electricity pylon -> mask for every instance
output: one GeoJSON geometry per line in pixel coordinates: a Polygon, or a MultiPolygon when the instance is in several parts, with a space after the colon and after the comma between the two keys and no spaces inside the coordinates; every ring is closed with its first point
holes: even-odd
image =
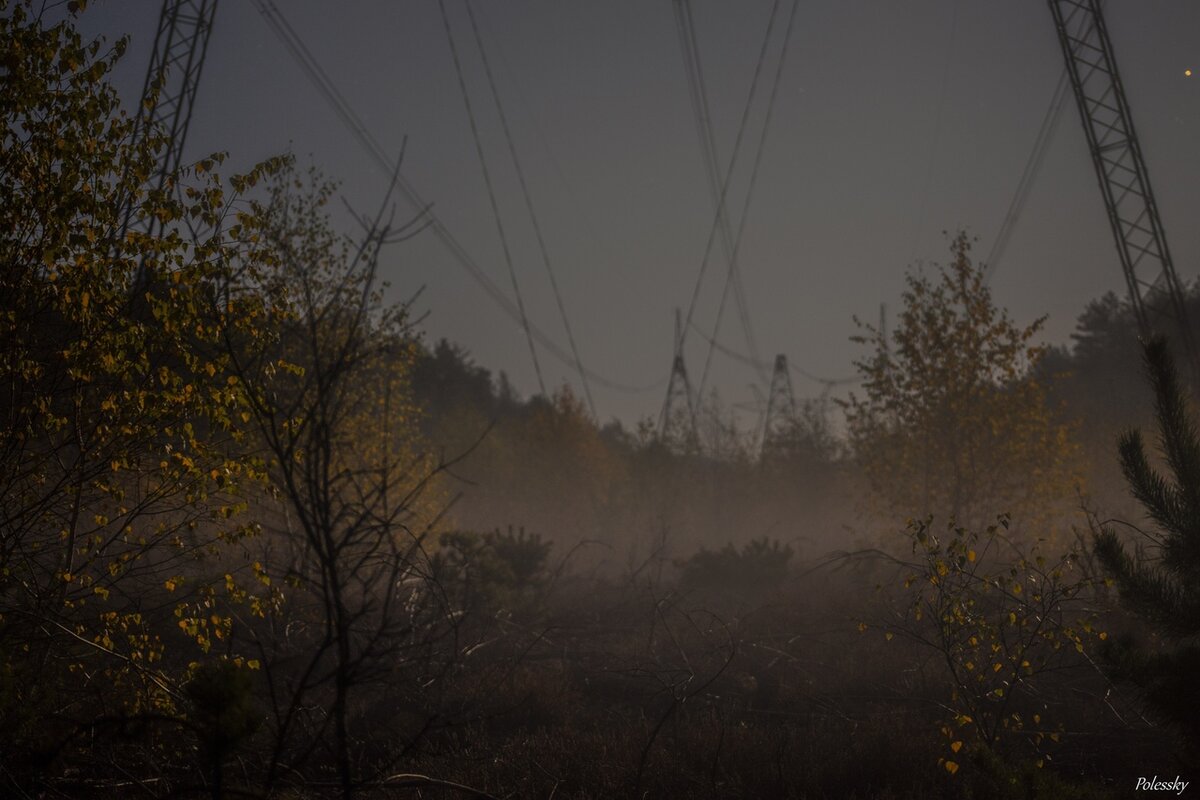
{"type": "Polygon", "coordinates": [[[762,437],[760,458],[764,463],[786,455],[791,442],[795,435],[797,412],[792,384],[785,354],[778,354],[775,358],[772,377],[768,396],[762,437]]]}
{"type": "Polygon", "coordinates": [[[694,451],[698,446],[695,403],[682,352],[682,329],[680,313],[676,308],[675,315],[675,342],[672,366],[665,399],[659,422],[659,440],[667,446],[685,451],[694,451]]]}
{"type": "Polygon", "coordinates": [[[1134,313],[1142,336],[1175,330],[1180,337],[1194,377],[1200,374],[1194,338],[1188,322],[1183,292],[1169,252],[1140,144],[1136,133],[1099,0],[1048,0],[1121,262],[1134,313]]]}
{"type": "MultiPolygon", "coordinates": [[[[161,11],[153,49],[145,78],[137,120],[135,138],[142,139],[157,127],[166,137],[166,148],[160,157],[155,174],[149,178],[148,187],[161,190],[179,169],[217,6],[217,0],[164,0],[161,11]]],[[[161,223],[151,216],[146,222],[146,233],[155,234],[161,223]]],[[[129,226],[132,215],[132,205],[125,210],[124,227],[129,226]]]]}

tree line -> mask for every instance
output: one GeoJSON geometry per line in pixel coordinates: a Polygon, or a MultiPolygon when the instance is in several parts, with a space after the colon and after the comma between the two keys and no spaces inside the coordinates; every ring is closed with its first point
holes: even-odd
{"type": "Polygon", "coordinates": [[[463,795],[836,794],[863,777],[849,760],[867,757],[852,727],[894,701],[863,700],[880,686],[929,704],[904,707],[916,736],[872,786],[910,796],[1069,791],[1032,773],[1062,756],[1067,722],[1123,730],[1104,711],[1110,688],[1132,685],[1127,708],[1146,708],[1194,742],[1191,647],[1200,446],[1164,341],[1146,348],[1150,382],[1134,381],[1142,360],[1131,315],[1110,295],[1087,308],[1070,349],[1039,344],[1040,321],[1022,327],[992,301],[966,235],[951,238],[948,264],[909,276],[898,326],[890,333],[860,325],[862,386],[843,403],[845,433],[836,433],[822,403],[803,404],[786,443],[766,462],[717,397],[707,398],[700,446],[680,449],[658,439],[651,425],[600,424],[568,390],[526,399],[449,342],[426,343],[379,277],[380,265],[422,220],[391,217],[386,196],[352,236],[337,231],[328,212],[337,187],[285,156],[226,177],[221,153],[192,162],[159,189],[147,185],[168,142],[122,107],[109,80],[127,42],[85,41],[75,28],[76,8],[50,16],[29,0],[0,0],[0,261],[0,781],[19,796],[343,796],[419,791],[463,795]],[[1096,499],[1155,523],[1141,547],[1096,513],[1096,499]],[[789,756],[764,744],[778,734],[845,744],[844,752],[789,756]],[[1160,473],[1139,435],[1118,431],[1154,420],[1160,426],[1168,473],[1160,473]],[[1087,701],[1062,703],[1064,680],[1087,701]]]}

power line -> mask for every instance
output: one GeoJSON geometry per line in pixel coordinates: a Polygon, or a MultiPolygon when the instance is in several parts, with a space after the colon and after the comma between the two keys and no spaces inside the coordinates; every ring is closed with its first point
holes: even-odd
{"type": "Polygon", "coordinates": [[[390,173],[394,171],[390,159],[340,92],[284,15],[272,0],[254,0],[256,7],[275,33],[333,108],[335,112],[379,165],[390,173]]]}
{"type": "Polygon", "coordinates": [[[530,330],[505,228],[498,206],[495,192],[465,79],[455,40],[445,6],[444,0],[437,0],[452,57],[459,86],[466,110],[473,139],[481,167],[491,209],[496,224],[504,258],[520,314],[522,327],[528,344],[540,390],[543,396],[548,396],[536,350],[530,330]]]}
{"type": "MultiPolygon", "coordinates": [[[[712,127],[711,115],[708,111],[708,94],[699,47],[699,43],[690,0],[681,0],[696,73],[699,96],[704,105],[704,113],[702,121],[707,133],[711,170],[710,187],[715,203],[718,199],[717,186],[717,177],[719,173],[715,136],[712,127]]],[[[744,282],[740,267],[734,255],[729,228],[729,217],[727,208],[722,208],[722,242],[728,264],[729,273],[732,277],[736,304],[746,343],[752,355],[757,358],[761,358],[754,332],[746,298],[744,282]]],[[[778,12],[778,2],[772,7],[772,17],[778,12]]],[[[766,375],[761,373],[759,378],[765,381],[766,375]]]]}
{"type": "MultiPolygon", "coordinates": [[[[383,150],[276,6],[272,0],[253,0],[255,7],[274,33],[351,133],[384,174],[390,179],[394,175],[397,186],[414,207],[420,209],[434,234],[450,253],[455,261],[464,269],[498,307],[517,324],[521,324],[520,311],[479,265],[406,178],[397,172],[393,161],[383,150]]],[[[588,368],[584,372],[596,384],[617,392],[636,394],[656,391],[665,385],[664,379],[646,385],[633,385],[615,381],[588,368]]],[[[580,365],[548,335],[531,322],[528,328],[534,339],[558,361],[573,368],[580,365]]]]}
{"type": "MultiPolygon", "coordinates": [[[[502,38],[493,38],[489,42],[492,54],[498,61],[517,100],[522,106],[527,123],[535,135],[536,142],[539,146],[539,157],[544,164],[548,164],[568,198],[576,219],[598,254],[602,250],[609,259],[619,258],[612,249],[612,242],[599,234],[586,208],[556,153],[555,149],[540,120],[538,108],[534,107],[521,85],[520,77],[507,56],[502,38]]],[[[497,27],[494,19],[489,22],[488,15],[491,9],[498,7],[486,5],[474,8],[484,29],[497,27]]]]}
{"type": "Polygon", "coordinates": [[[540,224],[535,210],[522,166],[516,150],[513,138],[486,52],[470,0],[463,0],[466,9],[476,44],[484,67],[488,82],[518,179],[540,252],[566,333],[571,351],[575,359],[586,398],[593,417],[599,418],[586,375],[548,252],[540,224]]]}
{"type": "MultiPolygon", "coordinates": [[[[732,349],[709,336],[695,323],[691,323],[692,329],[714,348],[726,356],[734,360],[757,369],[765,369],[772,366],[766,362],[752,357],[732,349]]],[[[822,377],[795,366],[789,362],[789,368],[798,375],[828,388],[859,383],[862,379],[858,377],[849,377],[834,379],[822,377]]]]}
{"type": "Polygon", "coordinates": [[[1101,0],[1048,0],[1107,213],[1140,332],[1145,337],[1172,327],[1181,337],[1194,380],[1200,380],[1200,365],[1194,333],[1189,323],[1183,288],[1173,263],[1144,158],[1104,18],[1101,0]]]}
{"type": "Polygon", "coordinates": [[[1016,190],[985,263],[984,281],[990,280],[1005,249],[1027,200],[1059,122],[1065,102],[1069,76],[1065,68],[1060,75],[1058,83],[1042,121],[1016,190]]]}
{"type": "MultiPolygon", "coordinates": [[[[717,206],[707,239],[704,252],[683,327],[682,338],[686,338],[687,330],[691,327],[700,292],[707,269],[712,249],[720,223],[733,172],[740,154],[742,141],[746,130],[758,83],[765,60],[780,0],[775,0],[759,54],[747,99],[737,131],[729,164],[723,179],[716,205],[717,206]]],[[[731,255],[730,273],[736,269],[735,262],[731,255]]]]}
{"type": "MultiPolygon", "coordinates": [[[[767,105],[765,118],[762,126],[737,233],[731,258],[731,265],[736,264],[764,152],[767,137],[792,35],[799,0],[793,0],[784,34],[782,46],[767,105]]],[[[720,325],[721,319],[734,271],[732,267],[727,275],[714,327],[714,341],[720,325]]],[[[698,390],[703,392],[711,364],[714,347],[710,346],[698,390]]]]}
{"type": "MultiPolygon", "coordinates": [[[[736,262],[732,260],[733,246],[728,212],[720,193],[720,172],[706,84],[690,0],[672,0],[694,114],[694,119],[704,156],[705,169],[711,195],[718,212],[722,245],[734,283],[735,298],[744,336],[751,354],[758,359],[760,355],[747,304],[741,272],[736,262]]],[[[776,2],[772,8],[771,19],[775,17],[780,3],[776,2]]],[[[766,383],[766,373],[760,373],[758,377],[766,383]]]]}

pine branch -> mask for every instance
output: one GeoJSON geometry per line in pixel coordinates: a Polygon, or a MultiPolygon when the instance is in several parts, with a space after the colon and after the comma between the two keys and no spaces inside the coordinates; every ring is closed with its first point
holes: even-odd
{"type": "Polygon", "coordinates": [[[1119,460],[1123,474],[1134,496],[1143,507],[1148,516],[1165,531],[1164,546],[1186,520],[1186,513],[1176,488],[1150,466],[1140,431],[1131,430],[1123,433],[1118,443],[1119,460]]]}
{"type": "Polygon", "coordinates": [[[1143,561],[1130,556],[1112,529],[1104,529],[1094,537],[1094,551],[1097,558],[1117,584],[1123,605],[1136,614],[1148,620],[1163,633],[1176,638],[1183,638],[1200,634],[1200,600],[1194,591],[1173,578],[1167,571],[1148,565],[1143,561]]]}

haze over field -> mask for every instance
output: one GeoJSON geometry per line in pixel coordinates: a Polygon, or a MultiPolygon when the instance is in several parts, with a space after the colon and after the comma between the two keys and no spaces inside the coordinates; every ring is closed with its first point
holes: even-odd
{"type": "Polygon", "coordinates": [[[1193,783],[1200,756],[1200,226],[1196,44],[1200,7],[1188,2],[812,2],[288,2],[0,2],[0,795],[22,798],[573,798],[1088,800],[1193,783]]]}
{"type": "MultiPolygon", "coordinates": [[[[987,258],[1003,223],[1064,67],[1050,14],[1042,1],[995,4],[940,0],[862,4],[820,0],[798,10],[739,257],[750,319],[763,360],[784,351],[794,365],[825,379],[851,375],[853,315],[875,320],[881,303],[897,304],[907,265],[947,259],[946,230],[966,229],[979,238],[977,258],[987,258]]],[[[714,215],[672,2],[654,2],[480,4],[475,14],[585,366],[626,385],[656,387],[633,395],[594,386],[600,418],[631,422],[659,412],[672,352],[674,307],[688,307],[714,215]]],[[[389,156],[408,138],[404,173],[490,278],[513,298],[438,4],[361,2],[347,8],[305,0],[276,5],[389,156]]],[[[381,195],[388,179],[352,137],[252,3],[228,3],[217,18],[186,149],[192,157],[226,148],[239,166],[288,150],[341,181],[344,195],[364,208],[381,195]]],[[[1068,92],[1052,139],[992,281],[997,300],[1025,322],[1048,313],[1045,340],[1065,344],[1083,305],[1111,289],[1123,294],[1124,284],[1076,109],[1068,92]]],[[[1200,9],[1188,1],[1113,2],[1106,7],[1109,27],[1178,269],[1187,283],[1200,276],[1196,142],[1200,137],[1200,80],[1184,76],[1199,60],[1200,9]]],[[[496,306],[429,232],[393,253],[383,265],[399,296],[423,285],[424,330],[459,343],[483,364],[505,371],[524,395],[538,386],[522,329],[496,306]]],[[[448,11],[530,319],[566,349],[567,343],[464,9],[451,2],[448,11]]],[[[691,3],[718,157],[728,163],[773,2],[691,3]]],[[[131,34],[130,53],[116,79],[128,101],[139,95],[157,20],[157,2],[96,3],[81,23],[89,33],[131,34]]],[[[728,200],[734,223],[739,219],[788,14],[779,11],[728,200]]],[[[728,402],[752,404],[755,370],[717,353],[710,380],[728,402]]],[[[712,333],[726,267],[718,246],[702,288],[694,322],[712,333]]],[[[717,339],[737,352],[749,352],[731,295],[717,339]]],[[[542,352],[546,384],[580,383],[573,369],[542,352]]],[[[693,331],[686,349],[690,368],[700,373],[709,346],[693,331]]],[[[823,387],[798,377],[798,392],[817,396],[823,387]]]]}

